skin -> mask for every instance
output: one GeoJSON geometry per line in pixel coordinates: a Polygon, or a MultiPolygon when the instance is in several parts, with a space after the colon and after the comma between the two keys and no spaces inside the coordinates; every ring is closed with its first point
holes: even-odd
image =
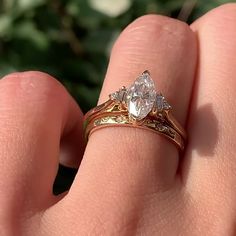
{"type": "Polygon", "coordinates": [[[127,127],[113,127],[101,129],[93,133],[86,147],[83,143],[82,132],[82,123],[83,115],[76,103],[61,85],[49,75],[39,72],[28,72],[9,74],[0,81],[0,217],[0,235],[51,235],[192,235],[236,235],[236,154],[235,124],[236,52],[236,4],[227,4],[212,10],[189,26],[179,21],[164,16],[152,15],[143,16],[132,23],[124,30],[113,47],[111,58],[100,97],[99,104],[107,99],[108,94],[124,85],[128,87],[145,68],[150,71],[159,91],[163,93],[174,109],[174,115],[186,129],[188,134],[188,144],[184,153],[179,153],[176,147],[164,138],[151,132],[127,127]],[[52,185],[56,175],[59,161],[68,166],[79,166],[79,171],[68,193],[57,196],[52,195],[52,185]]]}

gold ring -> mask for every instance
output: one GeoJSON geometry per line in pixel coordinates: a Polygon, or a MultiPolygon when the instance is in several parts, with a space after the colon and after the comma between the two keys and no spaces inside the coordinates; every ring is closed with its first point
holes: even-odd
{"type": "Polygon", "coordinates": [[[144,71],[135,81],[131,87],[127,89],[123,87],[117,91],[109,95],[109,99],[102,104],[95,107],[85,114],[84,121],[84,132],[86,141],[94,131],[100,128],[114,126],[125,126],[141,128],[153,131],[166,137],[178,146],[182,151],[184,148],[187,136],[185,131],[171,113],[172,108],[161,93],[156,92],[153,80],[152,80],[148,71],[144,71]]]}

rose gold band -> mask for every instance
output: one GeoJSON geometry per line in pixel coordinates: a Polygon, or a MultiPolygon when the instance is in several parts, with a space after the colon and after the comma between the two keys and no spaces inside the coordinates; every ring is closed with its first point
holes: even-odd
{"type": "Polygon", "coordinates": [[[146,117],[140,121],[132,120],[130,117],[124,104],[109,99],[109,100],[102,104],[90,110],[85,116],[84,128],[85,130],[85,138],[88,139],[91,134],[96,130],[100,128],[108,127],[113,126],[120,126],[133,127],[140,128],[148,130],[153,131],[164,136],[170,140],[180,148],[180,150],[183,150],[186,137],[185,131],[172,115],[170,110],[164,111],[160,114],[156,114],[155,112],[152,112],[146,117]]]}

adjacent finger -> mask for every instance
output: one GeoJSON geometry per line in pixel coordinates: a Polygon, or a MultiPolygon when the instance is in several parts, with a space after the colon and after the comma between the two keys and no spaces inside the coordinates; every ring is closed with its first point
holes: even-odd
{"type": "Polygon", "coordinates": [[[226,229],[231,223],[233,206],[235,202],[235,186],[236,174],[235,176],[236,164],[235,154],[236,148],[235,134],[236,126],[235,122],[236,112],[235,108],[236,68],[236,44],[234,39],[236,38],[236,30],[235,26],[236,18],[236,4],[228,4],[210,11],[191,26],[198,36],[199,44],[199,60],[198,73],[190,115],[188,132],[190,136],[188,149],[186,155],[183,173],[188,191],[192,193],[194,199],[201,205],[203,209],[207,209],[207,217],[219,215],[222,220],[213,225],[212,222],[207,222],[209,228],[214,229],[217,224],[218,229],[226,229]]]}
{"type": "Polygon", "coordinates": [[[73,161],[67,159],[66,163],[75,163],[75,156],[79,164],[82,153],[82,133],[80,132],[82,127],[82,115],[76,104],[61,85],[54,79],[46,74],[38,72],[11,73],[0,81],[0,138],[1,142],[0,149],[0,192],[0,203],[1,207],[0,216],[7,217],[3,214],[12,214],[17,215],[25,207],[34,207],[38,208],[50,204],[52,199],[52,187],[57,172],[59,153],[60,153],[61,135],[67,140],[75,139],[71,142],[70,148],[68,143],[61,145],[67,147],[67,157],[71,156],[73,161]]]}

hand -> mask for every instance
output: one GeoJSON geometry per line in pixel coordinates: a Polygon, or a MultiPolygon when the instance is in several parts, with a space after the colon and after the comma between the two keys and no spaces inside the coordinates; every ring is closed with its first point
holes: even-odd
{"type": "Polygon", "coordinates": [[[99,103],[105,101],[109,94],[123,85],[130,85],[143,70],[148,69],[160,91],[162,91],[172,106],[174,114],[183,126],[187,127],[188,143],[184,155],[180,156],[176,147],[165,138],[149,131],[124,127],[112,127],[99,130],[92,134],[84,152],[82,133],[82,122],[83,116],[76,104],[61,85],[48,75],[38,72],[11,73],[0,81],[0,234],[5,236],[18,235],[64,235],[208,235],[235,235],[236,155],[235,123],[236,111],[235,107],[236,87],[236,4],[227,4],[208,13],[190,26],[168,17],[152,15],[141,17],[131,24],[122,32],[113,49],[109,66],[100,97],[99,103]],[[81,162],[78,173],[68,193],[58,196],[52,195],[52,187],[57,171],[59,159],[66,166],[76,166],[81,162]]]}

